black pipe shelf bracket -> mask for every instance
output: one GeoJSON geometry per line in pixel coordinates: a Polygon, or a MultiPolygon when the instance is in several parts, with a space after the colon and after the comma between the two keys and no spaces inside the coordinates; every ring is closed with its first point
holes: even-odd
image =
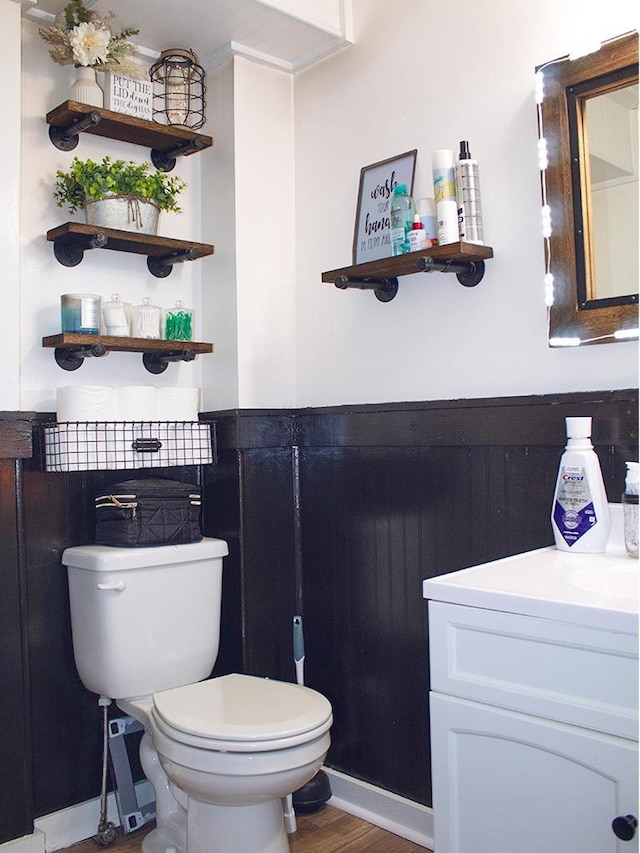
{"type": "Polygon", "coordinates": [[[63,239],[58,239],[54,240],[54,255],[60,264],[66,267],[74,267],[80,264],[84,257],[84,252],[89,249],[100,248],[106,248],[108,244],[108,238],[104,233],[99,232],[94,234],[84,234],[70,235],[63,239]]]}
{"type": "Polygon", "coordinates": [[[435,272],[454,273],[458,279],[459,283],[466,287],[473,287],[480,283],[484,275],[485,265],[483,260],[474,261],[442,260],[437,260],[429,256],[425,256],[418,259],[417,264],[418,270],[425,272],[435,272]]]}
{"type": "Polygon", "coordinates": [[[78,145],[80,133],[95,128],[101,122],[102,118],[101,114],[96,111],[91,111],[82,118],[65,126],[55,125],[49,125],[49,137],[54,146],[60,150],[67,152],[74,150],[78,145]]]}
{"type": "Polygon", "coordinates": [[[190,362],[196,359],[196,352],[187,348],[162,352],[148,352],[143,354],[143,364],[146,370],[154,375],[158,375],[166,371],[169,363],[182,361],[190,362]]]}
{"type": "Polygon", "coordinates": [[[178,144],[171,148],[164,150],[152,149],[150,156],[153,164],[158,170],[168,172],[172,171],[176,164],[176,158],[179,156],[188,156],[202,150],[208,147],[205,141],[198,137],[186,142],[178,144]]]}
{"type": "Polygon", "coordinates": [[[110,353],[104,344],[98,343],[91,345],[84,345],[73,347],[57,347],[54,352],[55,362],[63,369],[67,371],[74,371],[80,368],[87,357],[102,357],[110,353]]]}
{"type": "Polygon", "coordinates": [[[368,277],[360,279],[343,276],[337,276],[334,282],[336,288],[344,290],[352,288],[352,289],[373,290],[375,297],[383,303],[391,301],[396,295],[398,291],[398,279],[394,277],[392,278],[377,279],[368,277]]]}
{"type": "Polygon", "coordinates": [[[191,247],[183,251],[172,253],[162,256],[147,256],[147,266],[149,270],[155,277],[162,278],[167,277],[172,271],[173,265],[197,259],[199,255],[195,248],[191,247]]]}

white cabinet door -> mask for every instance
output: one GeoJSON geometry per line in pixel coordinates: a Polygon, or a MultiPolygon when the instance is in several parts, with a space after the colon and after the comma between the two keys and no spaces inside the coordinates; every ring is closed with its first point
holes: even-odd
{"type": "Polygon", "coordinates": [[[430,696],[435,853],[638,853],[638,837],[626,842],[617,839],[610,824],[617,815],[638,815],[638,768],[637,745],[632,741],[496,707],[432,692],[430,696]]]}

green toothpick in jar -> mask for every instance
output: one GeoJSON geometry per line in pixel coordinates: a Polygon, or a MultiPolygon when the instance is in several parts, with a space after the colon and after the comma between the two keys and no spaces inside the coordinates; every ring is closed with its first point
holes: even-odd
{"type": "Polygon", "coordinates": [[[169,309],[165,309],[165,340],[173,340],[188,341],[192,340],[193,328],[193,310],[186,308],[181,300],[177,300],[174,308],[169,309]]]}

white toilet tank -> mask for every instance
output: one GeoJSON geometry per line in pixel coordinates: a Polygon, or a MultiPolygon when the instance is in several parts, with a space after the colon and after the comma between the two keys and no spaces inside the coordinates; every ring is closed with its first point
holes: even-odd
{"type": "Polygon", "coordinates": [[[194,543],[154,547],[124,548],[95,545],[72,547],[64,551],[61,562],[68,567],[69,590],[74,653],[77,670],[84,685],[91,691],[115,699],[132,698],[199,681],[209,676],[217,657],[219,642],[223,557],[229,553],[227,543],[218,539],[206,538],[194,543]]]}

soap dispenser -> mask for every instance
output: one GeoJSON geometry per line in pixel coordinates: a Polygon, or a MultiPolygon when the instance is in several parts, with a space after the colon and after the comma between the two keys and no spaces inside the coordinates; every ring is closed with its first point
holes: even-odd
{"type": "Polygon", "coordinates": [[[638,511],[639,489],[639,462],[626,462],[627,470],[625,481],[625,490],[622,496],[625,546],[629,557],[638,558],[639,554],[639,516],[638,511]]]}

